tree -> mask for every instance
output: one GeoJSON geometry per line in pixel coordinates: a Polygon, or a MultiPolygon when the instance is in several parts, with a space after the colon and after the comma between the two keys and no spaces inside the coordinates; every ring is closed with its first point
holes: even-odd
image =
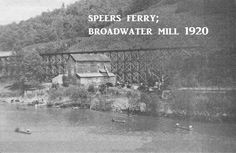
{"type": "Polygon", "coordinates": [[[12,64],[15,65],[16,69],[15,84],[21,92],[21,95],[23,95],[26,89],[31,88],[39,87],[39,85],[44,79],[45,73],[44,69],[44,65],[42,57],[40,56],[38,52],[34,51],[20,51],[22,52],[17,52],[12,64]]]}

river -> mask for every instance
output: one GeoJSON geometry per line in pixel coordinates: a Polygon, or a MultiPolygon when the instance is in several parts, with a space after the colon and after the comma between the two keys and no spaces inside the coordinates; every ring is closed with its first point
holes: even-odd
{"type": "Polygon", "coordinates": [[[236,124],[216,123],[208,123],[194,122],[190,120],[186,121],[182,121],[164,118],[145,116],[133,116],[129,117],[126,115],[111,113],[100,112],[78,109],[80,110],[48,108],[40,108],[36,109],[32,107],[21,108],[22,106],[13,105],[5,103],[0,103],[0,153],[15,152],[19,153],[20,152],[39,153],[46,152],[50,153],[54,152],[56,153],[63,152],[67,153],[78,152],[160,152],[221,152],[236,152],[236,124]],[[178,121],[181,125],[193,125],[193,131],[185,131],[174,127],[178,121]],[[30,135],[17,133],[13,131],[18,127],[21,128],[30,129],[33,133],[30,135]],[[117,123],[111,122],[111,118],[121,118],[127,121],[125,123],[117,123]]]}

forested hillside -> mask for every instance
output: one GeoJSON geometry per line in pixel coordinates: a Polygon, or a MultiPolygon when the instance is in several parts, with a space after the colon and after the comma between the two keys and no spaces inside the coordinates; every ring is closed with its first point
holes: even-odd
{"type": "MultiPolygon", "coordinates": [[[[18,24],[14,23],[6,26],[0,26],[0,50],[19,50],[27,46],[42,43],[54,42],[56,47],[52,49],[53,51],[63,49],[57,41],[62,42],[66,39],[69,45],[61,43],[60,44],[68,47],[64,47],[64,51],[74,44],[78,44],[82,40],[81,37],[89,37],[88,32],[89,27],[96,27],[100,28],[108,26],[119,27],[126,26],[130,27],[145,26],[144,24],[140,25],[120,23],[114,25],[110,22],[88,22],[87,20],[89,14],[121,14],[123,18],[128,14],[134,14],[132,13],[143,14],[147,13],[160,15],[161,24],[158,27],[165,25],[181,27],[185,25],[203,25],[213,26],[211,33],[213,34],[217,33],[219,29],[224,30],[223,34],[231,33],[231,37],[235,36],[228,29],[229,28],[235,27],[234,16],[229,16],[227,12],[232,12],[235,8],[234,0],[229,0],[226,2],[222,0],[211,0],[206,3],[202,0],[197,1],[191,0],[81,0],[69,6],[62,5],[62,7],[51,12],[45,12],[38,16],[30,19],[26,21],[22,21],[18,24]],[[75,41],[77,37],[79,37],[79,41],[75,41]],[[215,23],[222,25],[215,26],[215,23]],[[230,20],[232,23],[227,24],[230,20]]],[[[127,47],[129,48],[140,47],[135,44],[143,46],[148,45],[152,48],[152,44],[156,44],[155,42],[156,36],[148,38],[153,40],[145,40],[144,44],[139,42],[142,38],[138,39],[138,40],[126,37],[118,38],[120,37],[114,38],[120,40],[117,45],[112,42],[113,46],[109,48],[117,47],[115,48],[127,47]]],[[[173,40],[166,37],[167,41],[163,40],[157,45],[166,45],[167,42],[171,42],[174,46],[173,40]]],[[[102,46],[96,46],[96,42],[93,46],[80,45],[86,48],[102,48],[102,46]]],[[[101,41],[107,38],[96,37],[91,37],[92,41],[98,38],[101,41]]],[[[193,43],[209,42],[204,40],[200,41],[195,39],[193,43]]],[[[218,38],[218,42],[225,39],[224,37],[218,38]]],[[[187,39],[186,43],[189,43],[191,38],[185,38],[187,39]]],[[[147,25],[149,28],[157,25],[147,25]]],[[[101,45],[107,46],[107,44],[102,43],[101,45]]],[[[89,40],[84,42],[90,44],[89,40]]],[[[182,40],[183,43],[186,40],[182,40]]]]}
{"type": "Polygon", "coordinates": [[[152,48],[169,47],[185,47],[200,46],[203,48],[197,48],[190,51],[186,50],[183,52],[180,48],[180,52],[173,54],[162,54],[157,52],[163,60],[161,61],[157,60],[156,65],[162,69],[161,73],[170,77],[173,86],[187,86],[191,87],[196,86],[236,86],[236,69],[235,71],[236,63],[235,47],[236,45],[236,19],[235,10],[236,12],[234,1],[229,1],[217,0],[205,2],[204,0],[193,0],[171,1],[166,1],[163,1],[135,14],[157,14],[160,16],[160,20],[159,24],[153,23],[128,23],[124,21],[110,25],[109,28],[118,28],[125,27],[129,28],[136,27],[152,28],[155,34],[151,36],[132,36],[128,35],[110,36],[93,36],[84,41],[82,41],[69,49],[71,51],[97,50],[116,49],[152,48]],[[157,29],[163,27],[176,27],[180,29],[186,26],[209,27],[209,35],[205,36],[187,36],[183,35],[177,36],[161,36],[156,33],[157,29]],[[185,55],[187,51],[188,56],[185,55]]]}
{"type": "Polygon", "coordinates": [[[26,21],[22,21],[18,24],[14,23],[6,26],[0,26],[0,50],[19,50],[26,46],[40,43],[44,43],[52,41],[60,41],[66,39],[74,39],[71,41],[76,43],[75,38],[78,37],[88,37],[87,31],[88,27],[103,27],[107,26],[112,23],[88,23],[87,18],[89,14],[121,14],[123,17],[127,14],[134,13],[142,10],[146,8],[155,3],[159,3],[159,0],[147,0],[149,1],[141,0],[81,0],[69,6],[62,5],[62,7],[51,12],[45,12],[38,16],[30,19],[26,21]]]}
{"type": "Polygon", "coordinates": [[[140,36],[138,37],[126,35],[112,36],[93,36],[86,40],[70,48],[71,51],[81,49],[81,50],[114,49],[114,48],[118,49],[125,48],[125,49],[132,48],[146,48],[165,47],[198,46],[202,46],[211,48],[226,47],[231,47],[235,45],[235,29],[236,25],[235,12],[236,11],[234,3],[228,3],[222,0],[216,0],[211,3],[206,4],[203,0],[193,1],[195,0],[183,0],[177,1],[165,0],[144,10],[135,14],[156,14],[160,16],[160,24],[152,23],[130,23],[124,22],[116,23],[109,26],[112,28],[116,28],[129,27],[127,28],[137,27],[152,28],[154,32],[154,36],[140,36]],[[156,33],[158,28],[167,27],[176,27],[183,30],[185,26],[195,26],[205,27],[205,26],[209,28],[209,35],[207,36],[164,36],[160,36],[156,33]]]}
{"type": "Polygon", "coordinates": [[[67,6],[62,5],[62,7],[51,12],[45,12],[41,15],[18,24],[14,23],[6,26],[0,26],[0,50],[36,50],[42,52],[80,51],[91,50],[122,49],[149,48],[195,46],[203,46],[202,50],[196,49],[201,54],[193,54],[189,53],[187,58],[180,53],[171,55],[167,54],[162,59],[167,59],[161,68],[166,71],[160,72],[171,77],[173,84],[178,84],[175,86],[227,86],[236,85],[236,62],[235,50],[236,44],[236,4],[235,0],[210,0],[206,1],[202,0],[81,0],[71,5],[67,6]],[[124,21],[116,23],[98,22],[87,22],[89,14],[108,14],[112,15],[121,14],[124,20],[127,14],[154,14],[160,16],[160,23],[128,23],[124,21]],[[154,35],[150,36],[131,36],[127,35],[113,36],[88,36],[88,29],[89,27],[96,28],[100,28],[107,27],[112,28],[116,27],[118,28],[125,27],[129,28],[141,27],[153,29],[154,35]],[[186,26],[200,26],[209,28],[209,36],[161,36],[154,33],[158,28],[165,27],[175,27],[180,29],[186,26]]]}

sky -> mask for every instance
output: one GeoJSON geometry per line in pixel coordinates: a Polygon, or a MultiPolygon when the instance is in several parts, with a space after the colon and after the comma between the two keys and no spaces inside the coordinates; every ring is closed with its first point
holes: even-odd
{"type": "Polygon", "coordinates": [[[14,22],[18,23],[18,22],[22,20],[26,20],[32,17],[34,17],[41,14],[43,12],[50,10],[50,11],[56,8],[60,8],[61,7],[63,2],[67,5],[79,0],[0,0],[0,25],[5,25],[14,22]]]}

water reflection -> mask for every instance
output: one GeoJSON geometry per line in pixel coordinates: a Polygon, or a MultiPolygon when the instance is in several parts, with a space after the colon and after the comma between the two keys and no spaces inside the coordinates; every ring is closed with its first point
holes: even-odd
{"type": "MultiPolygon", "coordinates": [[[[134,140],[137,141],[133,146],[138,145],[135,147],[142,147],[141,142],[153,139],[153,143],[160,143],[154,140],[161,137],[168,143],[173,144],[177,143],[181,139],[186,139],[197,140],[196,146],[203,147],[202,141],[217,140],[219,141],[213,143],[228,142],[220,147],[225,147],[231,151],[234,149],[231,145],[236,143],[236,124],[204,123],[188,121],[181,121],[163,118],[143,116],[128,116],[124,114],[106,113],[80,109],[76,110],[68,109],[42,108],[35,110],[34,107],[28,107],[27,110],[17,109],[17,105],[1,104],[0,107],[0,141],[5,146],[0,146],[8,150],[8,142],[20,142],[21,142],[24,137],[24,141],[37,142],[41,142],[43,147],[45,141],[58,144],[58,140],[63,141],[68,149],[74,148],[80,151],[81,148],[76,148],[76,142],[92,142],[101,139],[106,142],[104,137],[111,135],[110,139],[118,139],[118,136],[128,136],[126,139],[130,138],[129,143],[134,143],[134,140]],[[16,127],[30,128],[33,132],[30,137],[19,135],[13,132],[16,127]],[[192,124],[194,128],[192,132],[174,128],[177,121],[184,125],[192,124]],[[126,120],[126,123],[117,123],[111,122],[111,118],[121,118],[126,120]]],[[[147,149],[149,151],[156,151],[155,147],[147,149]]],[[[21,147],[20,144],[16,143],[15,149],[21,147]]],[[[33,151],[39,148],[33,145],[33,151]]],[[[214,144],[213,148],[218,149],[218,146],[214,144]]],[[[92,151],[88,147],[86,151],[92,151]]],[[[51,150],[55,149],[52,145],[51,150]]],[[[179,145],[180,148],[185,146],[179,145]]],[[[121,144],[123,140],[118,142],[121,144]]],[[[114,147],[112,142],[111,146],[114,147]]]]}

